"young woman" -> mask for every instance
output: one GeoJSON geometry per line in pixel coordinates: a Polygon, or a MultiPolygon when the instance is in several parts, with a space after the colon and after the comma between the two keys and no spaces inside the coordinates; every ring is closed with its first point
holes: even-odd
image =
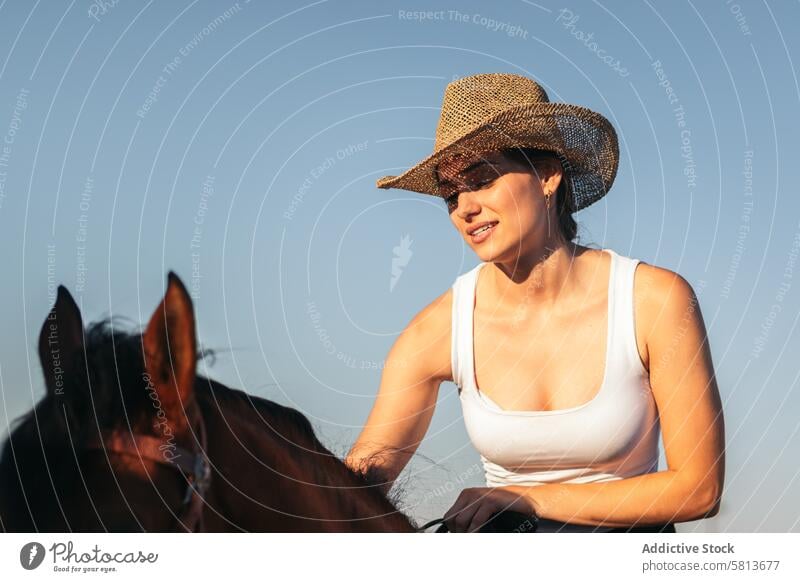
{"type": "Polygon", "coordinates": [[[672,524],[712,516],[718,513],[724,477],[724,429],[721,405],[704,324],[693,288],[678,274],[607,250],[594,250],[575,243],[576,227],[572,214],[604,196],[613,182],[619,160],[616,134],[607,119],[581,106],[549,102],[545,91],[533,80],[512,74],[481,74],[454,81],[446,90],[433,154],[403,174],[382,178],[377,186],[402,188],[445,198],[451,222],[482,262],[456,279],[454,285],[415,316],[396,341],[389,353],[374,407],[345,461],[352,467],[380,472],[389,487],[409,461],[429,427],[441,382],[457,383],[467,432],[483,463],[487,487],[465,488],[445,516],[449,531],[475,531],[499,511],[511,510],[539,516],[539,531],[674,531],[672,524]],[[668,467],[658,471],[658,442],[662,435],[668,467]]]}

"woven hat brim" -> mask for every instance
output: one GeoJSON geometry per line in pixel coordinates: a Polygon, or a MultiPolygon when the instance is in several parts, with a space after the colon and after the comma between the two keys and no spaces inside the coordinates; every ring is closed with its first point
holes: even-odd
{"type": "Polygon", "coordinates": [[[565,172],[569,192],[575,199],[575,211],[580,210],[602,198],[612,186],[618,169],[619,153],[617,135],[609,121],[602,115],[584,107],[572,104],[544,102],[509,108],[494,115],[399,175],[382,177],[375,184],[382,189],[397,188],[441,197],[435,171],[438,164],[456,153],[467,152],[472,154],[516,147],[529,147],[553,151],[566,163],[565,172]]]}

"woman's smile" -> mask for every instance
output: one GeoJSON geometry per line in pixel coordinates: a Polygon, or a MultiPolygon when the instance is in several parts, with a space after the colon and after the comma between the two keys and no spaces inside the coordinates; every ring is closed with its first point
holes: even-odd
{"type": "Polygon", "coordinates": [[[493,221],[484,223],[476,228],[472,228],[467,231],[473,244],[478,244],[483,242],[491,236],[495,229],[498,223],[497,221],[493,221]]]}

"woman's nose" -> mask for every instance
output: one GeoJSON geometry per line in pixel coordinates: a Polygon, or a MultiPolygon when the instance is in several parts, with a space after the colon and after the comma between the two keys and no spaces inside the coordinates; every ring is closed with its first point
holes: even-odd
{"type": "Polygon", "coordinates": [[[480,211],[480,206],[474,193],[466,191],[459,194],[458,199],[457,213],[460,218],[465,218],[471,214],[474,214],[480,211]]]}

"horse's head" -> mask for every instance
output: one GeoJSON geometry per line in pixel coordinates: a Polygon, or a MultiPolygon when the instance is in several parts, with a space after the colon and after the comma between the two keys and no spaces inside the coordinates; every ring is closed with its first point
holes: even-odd
{"type": "Polygon", "coordinates": [[[84,328],[79,307],[65,287],[59,286],[56,301],[39,332],[39,355],[46,385],[46,397],[12,430],[0,460],[0,526],[5,530],[26,531],[169,531],[177,525],[186,507],[187,475],[178,468],[197,448],[197,427],[199,418],[195,396],[196,339],[192,301],[178,277],[170,272],[166,292],[142,334],[114,330],[112,319],[84,328]]]}
{"type": "Polygon", "coordinates": [[[170,272],[166,293],[141,334],[115,330],[111,319],[84,328],[80,310],[68,291],[60,285],[55,303],[41,329],[38,349],[46,387],[45,397],[13,427],[0,458],[0,529],[11,531],[162,531],[193,529],[201,515],[207,531],[412,531],[411,522],[387,499],[376,476],[353,472],[318,440],[308,419],[295,409],[224,386],[196,373],[197,350],[192,300],[178,277],[170,272]],[[214,475],[209,489],[203,475],[214,475]]]}

